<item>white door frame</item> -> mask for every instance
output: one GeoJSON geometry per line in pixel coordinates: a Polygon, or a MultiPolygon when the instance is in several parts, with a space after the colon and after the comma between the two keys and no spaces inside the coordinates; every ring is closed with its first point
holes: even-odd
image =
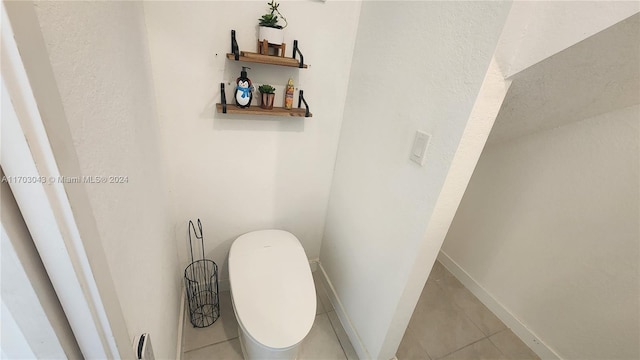
{"type": "Polygon", "coordinates": [[[67,184],[57,181],[62,176],[79,176],[77,156],[73,147],[62,105],[32,2],[2,2],[1,78],[1,138],[0,161],[11,188],[84,357],[88,359],[100,358],[105,359],[134,358],[126,326],[107,264],[86,192],[83,184],[67,184]],[[34,60],[46,62],[46,67],[34,64],[34,60]],[[51,128],[55,126],[55,134],[50,140],[51,128]],[[20,20],[11,23],[11,18],[20,20]]]}
{"type": "MultiPolygon", "coordinates": [[[[2,276],[2,283],[0,287],[0,299],[2,304],[1,317],[1,332],[0,351],[5,359],[79,359],[83,357],[60,303],[35,246],[8,183],[2,182],[0,186],[1,228],[0,241],[0,272],[2,276]]],[[[4,175],[0,169],[0,175],[4,175]]]]}

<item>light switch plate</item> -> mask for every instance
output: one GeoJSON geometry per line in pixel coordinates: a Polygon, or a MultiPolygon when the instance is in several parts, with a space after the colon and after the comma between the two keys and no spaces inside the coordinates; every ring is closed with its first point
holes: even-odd
{"type": "Polygon", "coordinates": [[[422,131],[416,131],[416,132],[412,148],[411,150],[410,159],[421,166],[423,166],[426,158],[426,150],[430,141],[430,135],[422,131]]]}

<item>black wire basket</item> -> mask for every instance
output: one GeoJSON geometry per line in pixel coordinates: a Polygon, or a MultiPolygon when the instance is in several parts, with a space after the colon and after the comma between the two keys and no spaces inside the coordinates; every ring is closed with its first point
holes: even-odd
{"type": "Polygon", "coordinates": [[[189,240],[191,256],[191,264],[186,267],[184,273],[187,300],[189,308],[190,322],[194,327],[203,328],[211,325],[219,318],[220,314],[218,283],[218,268],[215,262],[204,258],[204,243],[201,221],[197,220],[199,234],[196,230],[192,221],[189,221],[189,240]],[[202,258],[199,260],[194,260],[192,239],[191,235],[192,231],[196,238],[201,240],[202,258]]]}

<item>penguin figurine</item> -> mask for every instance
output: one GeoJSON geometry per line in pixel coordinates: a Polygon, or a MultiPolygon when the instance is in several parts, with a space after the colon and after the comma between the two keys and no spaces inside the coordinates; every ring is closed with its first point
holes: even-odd
{"type": "Polygon", "coordinates": [[[241,75],[236,81],[237,85],[235,93],[235,99],[237,107],[245,108],[249,107],[251,103],[252,99],[252,93],[253,87],[251,81],[247,76],[247,72],[246,71],[247,67],[242,67],[241,75]]]}

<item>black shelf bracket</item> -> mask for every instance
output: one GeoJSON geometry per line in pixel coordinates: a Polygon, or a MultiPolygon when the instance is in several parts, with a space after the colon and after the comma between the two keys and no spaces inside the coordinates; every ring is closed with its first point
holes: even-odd
{"type": "Polygon", "coordinates": [[[239,48],[236,39],[236,34],[235,30],[231,30],[231,53],[233,53],[235,57],[235,60],[238,61],[240,56],[239,48]]]}
{"type": "Polygon", "coordinates": [[[222,111],[225,115],[227,112],[227,107],[226,100],[225,87],[224,83],[222,83],[220,84],[221,90],[221,99],[222,111]]]}
{"type": "Polygon", "coordinates": [[[299,41],[295,40],[293,42],[293,58],[296,59],[296,54],[297,52],[300,56],[299,64],[299,68],[304,68],[304,60],[303,55],[298,47],[298,42],[299,41]]]}
{"type": "Polygon", "coordinates": [[[304,98],[303,94],[303,90],[299,90],[299,95],[298,108],[301,108],[301,104],[304,103],[306,109],[305,113],[305,117],[310,117],[310,112],[309,107],[307,102],[304,98]]]}

